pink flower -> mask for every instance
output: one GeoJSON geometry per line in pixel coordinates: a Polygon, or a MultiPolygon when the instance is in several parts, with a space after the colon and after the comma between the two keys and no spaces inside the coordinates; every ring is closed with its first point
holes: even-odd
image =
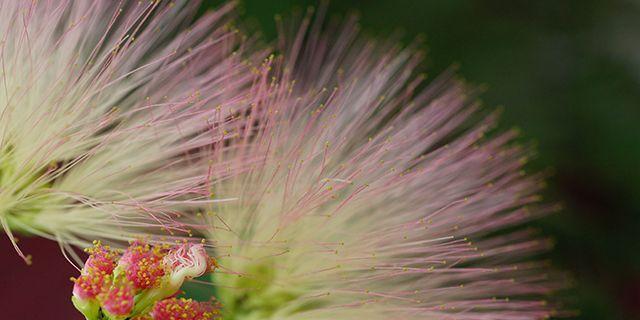
{"type": "Polygon", "coordinates": [[[109,288],[109,290],[99,296],[102,307],[110,316],[126,316],[130,314],[133,309],[134,305],[135,288],[134,288],[133,284],[128,281],[120,281],[109,288]]]}
{"type": "Polygon", "coordinates": [[[165,274],[166,267],[163,261],[166,252],[166,248],[159,246],[152,246],[147,243],[135,240],[125,252],[119,261],[119,265],[124,268],[127,279],[131,281],[137,290],[144,290],[156,286],[161,279],[165,274]]]}
{"type": "Polygon", "coordinates": [[[81,271],[81,275],[76,279],[72,279],[74,282],[73,295],[81,300],[86,300],[95,298],[109,288],[112,279],[111,275],[115,268],[118,255],[115,251],[111,250],[109,246],[104,246],[98,241],[94,241],[94,247],[85,250],[90,255],[81,271]]]}
{"type": "Polygon", "coordinates": [[[253,125],[240,128],[247,136],[229,142],[230,150],[215,160],[245,164],[249,171],[214,178],[214,194],[240,200],[211,206],[209,236],[217,245],[216,252],[223,272],[214,273],[215,289],[226,314],[233,319],[323,320],[327,319],[410,320],[435,319],[465,320],[476,319],[540,319],[554,314],[554,304],[545,301],[560,286],[544,263],[531,258],[551,245],[530,230],[517,228],[530,220],[555,210],[554,206],[540,203],[541,176],[523,172],[530,150],[515,143],[516,131],[495,132],[497,114],[479,112],[475,89],[448,72],[427,84],[420,71],[421,53],[389,41],[378,42],[358,35],[356,21],[324,25],[321,10],[316,21],[307,16],[300,27],[283,25],[282,54],[258,69],[264,76],[254,90],[260,99],[246,115],[253,125]]]}
{"type": "Polygon", "coordinates": [[[156,303],[151,312],[151,316],[153,320],[207,320],[217,318],[217,311],[211,303],[198,302],[191,299],[179,298],[169,298],[156,303]]]}
{"type": "Polygon", "coordinates": [[[98,295],[102,293],[109,288],[111,279],[109,275],[99,272],[94,273],[84,274],[73,280],[74,282],[73,295],[79,299],[84,300],[95,299],[98,295]]]}
{"type": "MultiPolygon", "coordinates": [[[[185,281],[203,275],[207,272],[213,272],[216,265],[214,261],[207,253],[202,244],[192,244],[186,243],[172,247],[165,245],[155,246],[140,240],[131,242],[130,247],[121,255],[98,242],[91,248],[86,250],[90,255],[79,277],[75,280],[72,301],[78,310],[89,320],[100,319],[102,313],[116,319],[132,318],[137,319],[148,319],[150,310],[157,302],[177,294],[185,281]],[[119,259],[117,266],[114,262],[119,259]]],[[[210,319],[214,310],[212,304],[202,304],[189,300],[173,298],[164,302],[164,307],[158,311],[158,317],[165,313],[169,318],[173,311],[178,310],[190,319],[210,319]]]]}
{"type": "Polygon", "coordinates": [[[108,274],[112,273],[116,265],[118,255],[116,251],[112,250],[109,246],[104,246],[98,241],[94,241],[94,247],[84,250],[90,255],[86,262],[82,272],[87,273],[99,272],[103,273],[108,274]]]}

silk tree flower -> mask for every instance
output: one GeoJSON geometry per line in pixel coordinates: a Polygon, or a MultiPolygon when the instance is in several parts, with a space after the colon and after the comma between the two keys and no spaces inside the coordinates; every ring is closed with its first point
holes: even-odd
{"type": "Polygon", "coordinates": [[[171,246],[163,245],[154,246],[142,241],[134,241],[126,251],[122,254],[96,241],[94,247],[86,250],[90,255],[81,271],[79,278],[72,278],[74,285],[72,300],[75,307],[89,320],[108,319],[112,320],[135,319],[170,320],[176,319],[193,320],[203,320],[214,319],[218,314],[219,307],[210,302],[199,302],[189,299],[175,297],[185,281],[201,276],[208,272],[213,272],[217,264],[208,255],[202,244],[185,243],[171,246]]]}
{"type": "MultiPolygon", "coordinates": [[[[199,1],[12,1],[0,3],[0,223],[15,245],[14,231],[55,239],[72,254],[69,245],[83,245],[94,239],[115,243],[145,235],[166,235],[165,242],[192,234],[205,234],[215,247],[210,253],[219,258],[222,271],[212,278],[225,320],[281,319],[538,319],[552,314],[553,306],[542,299],[559,285],[546,277],[546,266],[529,258],[549,245],[519,225],[553,209],[538,203],[541,178],[521,173],[529,151],[512,143],[515,133],[493,134],[494,114],[479,121],[474,91],[446,74],[426,86],[416,70],[421,60],[415,50],[364,40],[356,35],[354,21],[321,32],[323,25],[305,20],[301,31],[282,41],[281,56],[255,63],[265,52],[251,50],[254,40],[244,39],[229,25],[231,6],[224,6],[191,23],[199,1]]],[[[181,282],[202,273],[204,246],[156,250],[141,244],[117,261],[111,252],[97,248],[74,284],[74,304],[88,317],[106,316],[113,319],[170,317],[172,311],[192,308],[194,317],[214,317],[210,310],[192,301],[171,297],[181,282]]]]}
{"type": "Polygon", "coordinates": [[[350,20],[337,27],[306,18],[301,29],[282,27],[281,57],[276,57],[262,72],[266,75],[255,90],[263,95],[246,115],[252,118],[253,127],[237,128],[252,132],[245,138],[232,141],[233,148],[216,161],[230,161],[241,158],[264,159],[246,171],[211,184],[214,194],[239,201],[211,204],[206,216],[210,225],[208,237],[213,241],[221,272],[214,274],[215,295],[221,301],[224,320],[303,319],[507,319],[542,319],[554,314],[554,306],[544,299],[560,285],[547,275],[547,265],[530,257],[549,248],[549,241],[539,238],[532,230],[518,228],[525,222],[555,209],[540,202],[541,176],[524,174],[523,166],[531,151],[515,143],[516,131],[495,132],[496,113],[480,112],[474,89],[448,72],[425,86],[423,75],[417,73],[422,55],[411,47],[403,49],[391,42],[376,42],[358,37],[356,21],[350,20]]]}
{"type": "Polygon", "coordinates": [[[193,21],[199,1],[8,1],[0,4],[0,156],[0,222],[21,256],[28,260],[15,243],[14,231],[58,240],[67,251],[71,251],[69,244],[83,246],[95,239],[117,244],[144,235],[160,234],[179,237],[194,233],[197,227],[187,214],[205,203],[229,200],[212,197],[208,186],[212,177],[221,178],[240,169],[235,163],[211,162],[212,154],[223,151],[221,146],[214,152],[211,146],[234,137],[227,128],[237,121],[232,115],[251,103],[247,99],[248,90],[256,75],[250,62],[261,54],[244,48],[253,46],[254,39],[244,39],[231,27],[232,5],[223,6],[193,21]]]}

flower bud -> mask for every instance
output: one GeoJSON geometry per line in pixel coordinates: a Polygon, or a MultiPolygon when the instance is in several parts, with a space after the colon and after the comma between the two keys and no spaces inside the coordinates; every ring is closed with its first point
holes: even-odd
{"type": "Polygon", "coordinates": [[[133,309],[134,303],[135,289],[133,284],[130,281],[124,280],[111,286],[108,291],[99,296],[99,299],[102,305],[102,308],[107,315],[112,319],[123,319],[130,315],[133,309]]]}
{"type": "Polygon", "coordinates": [[[169,298],[156,303],[151,313],[152,320],[171,320],[175,319],[186,320],[208,320],[217,318],[218,313],[216,308],[210,303],[198,302],[191,299],[179,298],[169,298]]]}
{"type": "Polygon", "coordinates": [[[181,244],[170,249],[168,245],[154,246],[142,241],[134,241],[122,255],[98,242],[94,242],[94,247],[86,250],[90,255],[78,278],[74,280],[72,303],[89,320],[107,319],[112,320],[134,319],[139,320],[168,319],[200,320],[213,319],[215,309],[212,304],[201,303],[191,300],[174,298],[185,280],[201,276],[217,266],[214,259],[209,257],[203,245],[199,244],[181,244]]]}
{"type": "Polygon", "coordinates": [[[123,269],[128,280],[132,282],[136,290],[142,290],[151,288],[157,286],[165,274],[165,265],[163,259],[167,250],[163,247],[155,246],[153,247],[148,244],[139,241],[135,241],[131,245],[125,252],[118,264],[123,269]]]}
{"type": "Polygon", "coordinates": [[[170,270],[170,285],[175,288],[179,288],[185,280],[201,276],[210,269],[210,259],[204,247],[200,244],[184,244],[171,250],[164,259],[170,270]]]}

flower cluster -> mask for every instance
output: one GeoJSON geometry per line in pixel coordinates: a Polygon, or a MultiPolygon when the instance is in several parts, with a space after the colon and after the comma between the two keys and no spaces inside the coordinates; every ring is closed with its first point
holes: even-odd
{"type": "MultiPolygon", "coordinates": [[[[496,116],[478,112],[475,89],[448,73],[427,85],[418,70],[423,56],[414,49],[360,37],[356,20],[325,25],[323,9],[290,28],[278,21],[283,35],[276,48],[264,48],[254,36],[245,36],[234,28],[234,1],[199,16],[200,1],[194,0],[154,1],[3,1],[0,15],[2,66],[0,88],[0,226],[25,260],[13,232],[55,239],[73,259],[73,246],[87,246],[93,238],[117,246],[126,240],[144,237],[174,241],[198,234],[214,246],[225,272],[214,273],[215,291],[227,320],[424,319],[539,319],[556,314],[554,302],[546,303],[546,297],[560,287],[544,263],[530,260],[550,244],[520,225],[556,209],[538,201],[543,177],[523,173],[530,151],[516,144],[516,132],[495,133],[496,116]]],[[[216,266],[200,244],[158,245],[137,241],[121,253],[97,242],[74,285],[73,304],[89,319],[204,319],[216,317],[217,306],[174,297],[186,279],[201,276],[216,266]]]]}
{"type": "Polygon", "coordinates": [[[209,256],[202,245],[186,243],[171,247],[167,245],[154,246],[142,241],[135,241],[121,254],[117,251],[96,241],[93,247],[86,250],[90,255],[78,278],[72,278],[74,285],[72,301],[78,310],[89,320],[108,319],[112,320],[135,319],[169,320],[174,319],[197,320],[213,319],[217,314],[217,307],[210,303],[175,297],[186,280],[201,276],[208,272],[212,272],[216,267],[215,260],[209,256]]]}

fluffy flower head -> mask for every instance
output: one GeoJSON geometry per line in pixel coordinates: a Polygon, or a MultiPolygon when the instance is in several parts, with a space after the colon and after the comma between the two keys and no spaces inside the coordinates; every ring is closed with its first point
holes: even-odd
{"type": "Polygon", "coordinates": [[[188,214],[206,203],[229,200],[211,196],[209,185],[212,176],[220,177],[239,169],[227,163],[214,163],[209,160],[224,148],[213,150],[211,145],[234,137],[230,127],[236,120],[227,116],[245,108],[250,84],[256,76],[249,67],[253,54],[243,49],[251,46],[251,40],[241,41],[229,24],[231,5],[224,6],[194,21],[199,1],[11,1],[0,4],[0,49],[3,61],[0,71],[0,172],[0,223],[12,240],[15,231],[46,237],[60,242],[69,251],[68,244],[85,246],[90,240],[101,239],[122,244],[141,235],[165,234],[184,235],[194,233],[201,224],[188,214]]]}
{"type": "Polygon", "coordinates": [[[375,320],[398,319],[540,319],[553,314],[553,307],[545,302],[545,296],[559,286],[547,276],[545,264],[527,259],[550,246],[529,230],[518,230],[517,226],[554,208],[539,203],[540,176],[524,174],[523,166],[530,151],[513,142],[516,132],[494,133],[496,115],[479,112],[473,89],[447,72],[427,86],[416,71],[422,56],[412,48],[402,49],[391,43],[378,43],[357,38],[353,19],[340,26],[326,24],[306,18],[300,31],[283,26],[282,57],[275,57],[259,87],[264,96],[248,113],[254,126],[243,128],[249,137],[232,141],[233,148],[222,159],[263,159],[248,170],[211,185],[215,194],[239,201],[211,205],[208,217],[210,222],[209,237],[215,243],[221,271],[213,276],[217,294],[223,305],[223,318],[242,320],[267,319],[364,319],[375,320]]]}

